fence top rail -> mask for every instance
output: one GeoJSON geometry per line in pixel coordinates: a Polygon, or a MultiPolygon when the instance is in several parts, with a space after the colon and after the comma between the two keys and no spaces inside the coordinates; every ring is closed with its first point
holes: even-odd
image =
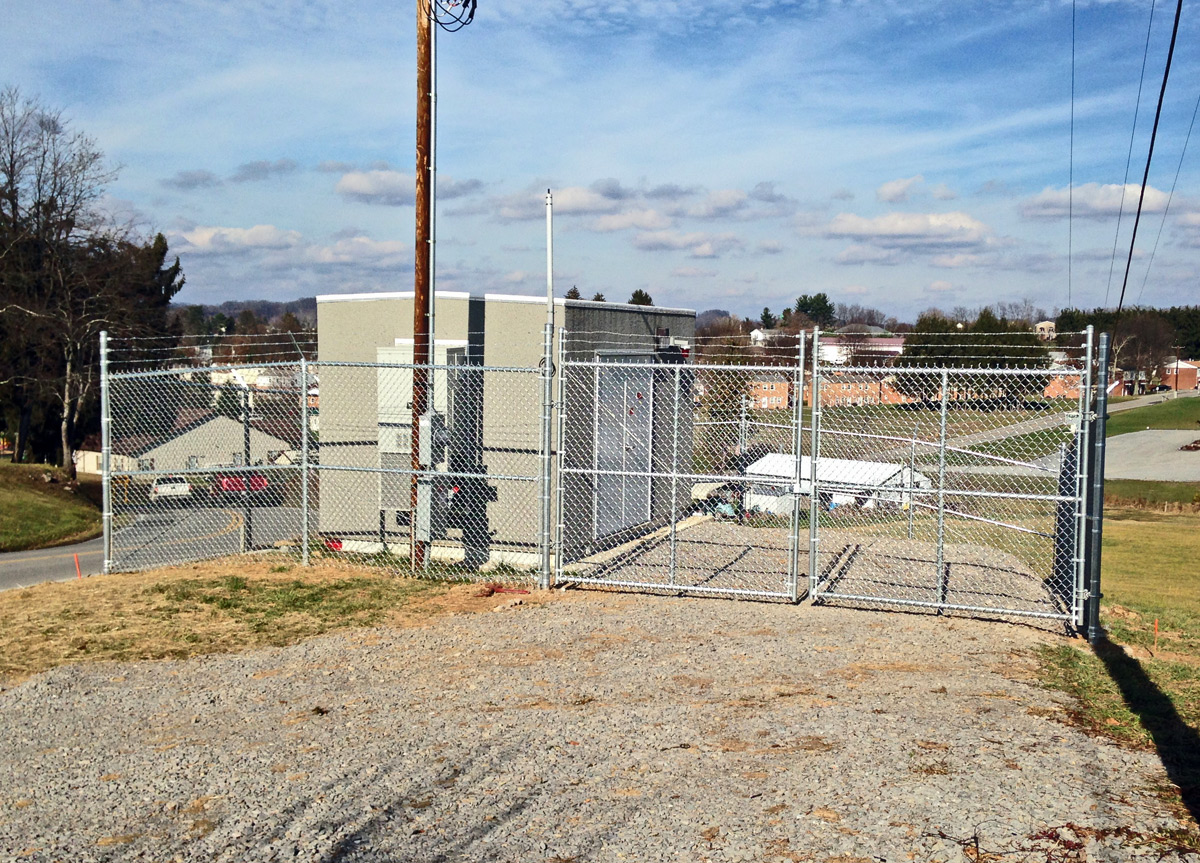
{"type": "MultiPolygon", "coordinates": [[[[288,368],[297,369],[302,361],[298,358],[294,360],[251,363],[232,365],[179,366],[171,368],[141,371],[109,372],[109,379],[140,379],[177,376],[184,374],[207,373],[223,373],[254,369],[275,368],[288,368]]],[[[314,361],[308,360],[307,364],[311,366],[314,361]]]]}
{"type": "Polygon", "coordinates": [[[644,369],[648,367],[666,369],[680,368],[694,371],[702,369],[708,371],[713,370],[757,374],[765,374],[769,373],[791,378],[802,369],[796,364],[753,365],[741,364],[698,363],[665,363],[655,362],[652,354],[647,353],[645,362],[623,362],[599,360],[583,360],[567,359],[562,362],[564,366],[576,367],[620,369],[625,368],[644,369]]]}
{"type": "Polygon", "coordinates": [[[977,367],[947,365],[913,366],[846,366],[817,362],[818,369],[823,372],[833,371],[847,373],[884,375],[909,374],[939,374],[943,371],[956,375],[966,374],[996,376],[1028,376],[1083,377],[1086,371],[1081,369],[977,367]]]}
{"type": "MultiPolygon", "coordinates": [[[[321,361],[314,359],[309,359],[304,361],[310,372],[319,373],[320,367],[372,368],[381,369],[421,369],[439,371],[503,372],[508,373],[540,374],[540,368],[536,366],[494,366],[402,363],[321,361]]],[[[179,366],[171,368],[128,372],[110,372],[109,379],[143,379],[201,373],[230,373],[254,369],[281,368],[298,369],[302,361],[298,359],[293,361],[250,363],[234,365],[179,366]]],[[[251,386],[251,391],[258,388],[251,386]]]]}
{"type": "Polygon", "coordinates": [[[502,366],[463,364],[447,364],[427,363],[423,364],[392,362],[363,362],[310,360],[309,365],[317,371],[322,367],[404,369],[408,370],[417,369],[444,371],[496,372],[540,374],[541,370],[539,366],[502,366]]]}

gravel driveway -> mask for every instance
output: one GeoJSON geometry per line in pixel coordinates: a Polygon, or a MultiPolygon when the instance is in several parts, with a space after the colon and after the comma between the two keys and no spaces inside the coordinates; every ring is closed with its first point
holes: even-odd
{"type": "Polygon", "coordinates": [[[574,591],[491,613],[455,614],[412,629],[377,629],[314,639],[292,647],[185,661],[66,667],[0,693],[0,859],[207,861],[627,861],[984,860],[974,851],[1017,852],[1012,860],[1124,860],[1152,852],[1137,836],[1175,825],[1145,788],[1165,777],[1155,757],[1094,740],[1057,721],[1063,699],[1030,685],[1027,648],[1057,637],[1022,626],[831,608],[574,591]]]}

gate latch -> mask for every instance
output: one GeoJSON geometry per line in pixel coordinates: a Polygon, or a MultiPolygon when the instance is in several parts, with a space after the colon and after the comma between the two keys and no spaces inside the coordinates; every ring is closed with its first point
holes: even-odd
{"type": "MultiPolygon", "coordinates": [[[[1073,423],[1081,418],[1081,413],[1076,410],[1065,413],[1065,417],[1068,421],[1073,423]]],[[[1082,415],[1083,421],[1090,422],[1095,420],[1097,415],[1095,411],[1085,411],[1082,415]]]]}

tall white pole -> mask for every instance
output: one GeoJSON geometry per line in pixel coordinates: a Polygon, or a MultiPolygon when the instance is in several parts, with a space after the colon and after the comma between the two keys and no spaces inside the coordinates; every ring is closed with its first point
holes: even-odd
{"type": "Polygon", "coordinates": [[[553,233],[552,198],[550,188],[546,194],[546,239],[547,261],[547,323],[553,326],[553,233]]]}

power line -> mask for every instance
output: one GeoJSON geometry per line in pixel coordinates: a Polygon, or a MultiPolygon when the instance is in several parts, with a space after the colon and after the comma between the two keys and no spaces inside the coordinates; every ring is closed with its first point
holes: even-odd
{"type": "Polygon", "coordinates": [[[1072,0],[1071,35],[1071,71],[1070,94],[1070,135],[1069,139],[1068,232],[1068,308],[1072,306],[1072,274],[1073,252],[1073,185],[1074,129],[1075,99],[1076,34],[1076,0],[1072,0]]]}
{"type": "Polygon", "coordinates": [[[1177,0],[1177,5],[1166,63],[1149,144],[1147,160],[1140,192],[1137,212],[1135,218],[1119,303],[1116,311],[1119,314],[1123,306],[1141,212],[1143,205],[1159,122],[1178,32],[1183,0],[1177,0]]]}
{"type": "Polygon", "coordinates": [[[1145,74],[1156,2],[1152,0],[1138,90],[1124,176],[1117,224],[1114,238],[1113,251],[1110,263],[1110,269],[1103,307],[1107,307],[1112,281],[1119,239],[1119,234],[1123,213],[1123,209],[1136,130],[1140,109],[1140,100],[1144,84],[1145,74]]]}
{"type": "Polygon", "coordinates": [[[1200,109],[1200,96],[1198,96],[1179,161],[1176,172],[1164,211],[1153,249],[1148,262],[1146,272],[1138,296],[1138,305],[1140,303],[1156,253],[1173,197],[1197,114],[1200,109]]]}

